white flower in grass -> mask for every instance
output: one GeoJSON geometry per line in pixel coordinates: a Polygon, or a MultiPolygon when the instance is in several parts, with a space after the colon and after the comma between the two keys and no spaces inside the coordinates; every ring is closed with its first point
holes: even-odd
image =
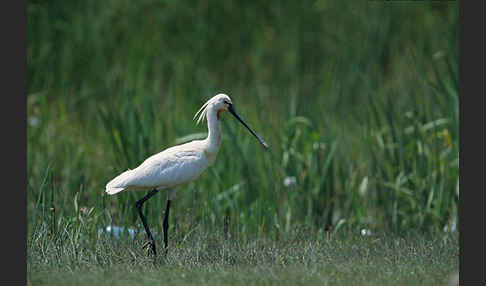
{"type": "Polygon", "coordinates": [[[371,234],[371,230],[369,229],[361,229],[361,232],[360,232],[362,236],[370,236],[371,234]]]}
{"type": "Polygon", "coordinates": [[[39,124],[39,120],[37,116],[29,116],[28,119],[28,124],[33,127],[37,127],[39,124]]]}
{"type": "Polygon", "coordinates": [[[288,176],[284,179],[283,183],[285,187],[289,187],[295,185],[296,185],[296,177],[294,176],[288,176]]]}

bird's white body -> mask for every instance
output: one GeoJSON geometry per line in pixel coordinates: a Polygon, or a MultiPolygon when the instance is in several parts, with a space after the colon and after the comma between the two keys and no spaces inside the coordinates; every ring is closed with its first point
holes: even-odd
{"type": "Polygon", "coordinates": [[[205,154],[200,141],[194,141],[181,145],[172,147],[150,157],[135,169],[126,171],[108,183],[105,190],[109,194],[115,194],[121,191],[130,190],[140,190],[173,188],[177,186],[191,181],[197,177],[210,165],[210,161],[205,154]]]}
{"type": "Polygon", "coordinates": [[[156,255],[156,249],[154,240],[142,211],[142,206],[145,201],[149,199],[159,191],[164,189],[168,190],[168,196],[166,209],[163,224],[165,248],[167,252],[168,238],[168,222],[170,206],[179,186],[195,179],[215,161],[221,142],[221,132],[220,113],[223,111],[229,111],[260,141],[265,148],[268,148],[267,144],[238,116],[232,105],[231,100],[226,94],[218,94],[209,100],[199,109],[194,118],[199,114],[198,123],[206,118],[208,122],[208,137],[203,140],[196,140],[180,145],[169,148],[148,158],[136,168],[132,170],[127,170],[106,184],[106,193],[112,195],[123,191],[132,190],[151,190],[143,198],[137,201],[135,205],[138,211],[148,237],[148,244],[152,250],[153,254],[156,255]]]}
{"type": "Polygon", "coordinates": [[[221,143],[221,125],[219,117],[219,113],[224,110],[223,100],[231,102],[228,96],[223,94],[219,94],[208,101],[197,113],[201,113],[199,117],[198,122],[207,117],[208,125],[208,137],[203,140],[195,140],[184,144],[171,147],[146,159],[143,163],[136,168],[124,172],[110,181],[106,186],[106,192],[111,195],[124,191],[131,190],[138,190],[167,189],[171,191],[171,196],[175,196],[175,192],[178,186],[189,182],[195,179],[208,167],[214,162],[221,143]]]}

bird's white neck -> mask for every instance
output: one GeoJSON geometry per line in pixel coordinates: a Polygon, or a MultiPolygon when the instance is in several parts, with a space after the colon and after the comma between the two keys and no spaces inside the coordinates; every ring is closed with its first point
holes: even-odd
{"type": "Polygon", "coordinates": [[[211,153],[215,157],[219,149],[221,142],[222,137],[221,132],[221,123],[218,117],[218,111],[213,109],[208,109],[207,113],[208,131],[208,137],[205,139],[206,143],[206,152],[211,153]]]}

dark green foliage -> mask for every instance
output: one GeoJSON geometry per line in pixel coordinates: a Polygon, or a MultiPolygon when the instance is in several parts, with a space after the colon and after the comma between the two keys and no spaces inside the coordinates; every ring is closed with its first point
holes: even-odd
{"type": "MultiPolygon", "coordinates": [[[[27,33],[28,45],[27,208],[29,249],[39,244],[38,237],[62,248],[84,232],[86,247],[92,249],[97,229],[111,224],[141,229],[133,203],[144,195],[136,192],[108,196],[103,192],[106,183],[125,169],[134,168],[149,156],[175,144],[206,135],[206,123],[196,127],[193,115],[206,100],[220,91],[230,95],[238,112],[271,147],[267,151],[231,116],[223,114],[223,143],[215,164],[199,178],[179,191],[171,216],[174,233],[185,233],[195,228],[210,232],[221,232],[237,241],[257,237],[281,239],[298,228],[335,233],[343,231],[357,236],[363,228],[375,233],[405,234],[411,232],[438,233],[458,222],[459,179],[458,6],[454,1],[415,2],[385,1],[283,1],[279,2],[243,1],[87,1],[29,1],[27,33]],[[48,241],[46,234],[52,232],[56,240],[48,241]]],[[[152,229],[160,232],[166,196],[163,191],[143,206],[152,229]]]]}

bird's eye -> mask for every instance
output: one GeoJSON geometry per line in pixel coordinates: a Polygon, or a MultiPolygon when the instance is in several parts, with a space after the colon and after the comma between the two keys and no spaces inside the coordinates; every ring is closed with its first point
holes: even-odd
{"type": "Polygon", "coordinates": [[[224,100],[224,104],[229,104],[227,105],[231,104],[226,100],[224,100]]]}

